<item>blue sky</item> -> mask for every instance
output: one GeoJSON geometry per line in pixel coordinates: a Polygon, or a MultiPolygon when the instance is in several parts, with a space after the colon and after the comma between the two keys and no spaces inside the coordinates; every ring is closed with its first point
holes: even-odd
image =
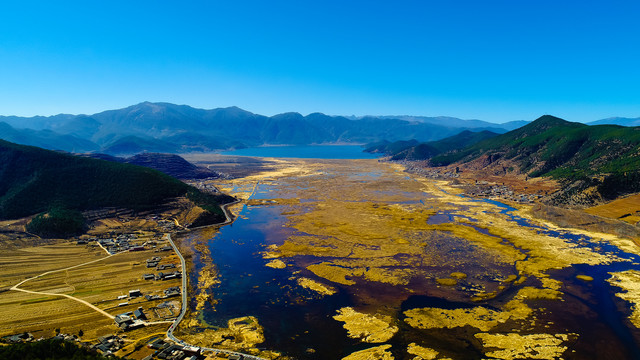
{"type": "Polygon", "coordinates": [[[266,115],[295,111],[305,114],[317,111],[337,115],[444,115],[498,122],[523,119],[532,120],[543,114],[552,114],[573,121],[590,121],[612,116],[640,117],[640,40],[640,1],[548,1],[544,0],[474,1],[162,1],[3,1],[0,5],[0,114],[25,116],[64,113],[91,113],[131,105],[145,100],[170,102],[204,108],[235,106],[266,115]]]}

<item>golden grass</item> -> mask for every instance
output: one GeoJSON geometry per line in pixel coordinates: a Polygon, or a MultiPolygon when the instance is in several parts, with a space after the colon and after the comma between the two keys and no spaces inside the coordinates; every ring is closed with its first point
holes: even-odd
{"type": "Polygon", "coordinates": [[[640,219],[640,194],[638,195],[633,195],[618,199],[605,204],[600,205],[585,209],[585,212],[595,215],[622,220],[631,224],[636,224],[640,219]]]}
{"type": "Polygon", "coordinates": [[[622,289],[623,290],[615,295],[631,303],[632,313],[630,316],[630,320],[636,327],[640,328],[640,272],[636,270],[628,270],[623,272],[609,273],[613,276],[607,280],[609,283],[622,289]]]}
{"type": "Polygon", "coordinates": [[[398,330],[398,327],[391,324],[393,320],[390,316],[378,315],[373,315],[357,312],[351,307],[345,307],[337,311],[338,314],[332,317],[338,321],[344,322],[343,326],[348,332],[348,337],[359,339],[363,342],[372,343],[380,343],[385,342],[392,338],[398,330]]]}
{"type": "Polygon", "coordinates": [[[551,360],[559,358],[568,348],[562,344],[570,338],[567,334],[537,334],[523,335],[515,333],[501,334],[495,334],[479,333],[474,336],[483,342],[483,347],[498,350],[487,351],[485,355],[495,358],[507,360],[516,359],[547,359],[551,360]]]}
{"type": "Polygon", "coordinates": [[[415,343],[410,343],[407,349],[407,353],[414,355],[418,358],[424,360],[433,360],[437,358],[439,352],[433,349],[420,346],[415,343]]]}
{"type": "Polygon", "coordinates": [[[374,347],[352,353],[341,360],[393,360],[394,358],[391,352],[386,350],[391,349],[391,345],[379,345],[381,346],[374,347]]]}

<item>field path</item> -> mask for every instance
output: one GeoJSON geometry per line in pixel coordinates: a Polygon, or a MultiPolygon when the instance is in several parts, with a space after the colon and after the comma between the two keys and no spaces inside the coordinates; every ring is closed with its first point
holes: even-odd
{"type": "Polygon", "coordinates": [[[70,299],[81,303],[95,310],[105,316],[111,319],[115,318],[114,316],[86,301],[66,294],[52,293],[42,292],[27,290],[19,288],[19,286],[27,282],[52,273],[63,271],[65,271],[104,260],[118,254],[113,254],[105,257],[80,264],[61,269],[49,271],[43,273],[33,277],[24,280],[10,288],[10,290],[17,291],[34,294],[52,296],[58,296],[65,297],[70,299]]]}

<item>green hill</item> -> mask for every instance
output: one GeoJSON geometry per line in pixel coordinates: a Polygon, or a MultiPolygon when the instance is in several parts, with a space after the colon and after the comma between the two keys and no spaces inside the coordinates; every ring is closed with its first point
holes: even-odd
{"type": "Polygon", "coordinates": [[[465,130],[456,135],[445,138],[440,140],[423,143],[419,143],[416,140],[391,142],[385,141],[368,145],[364,151],[374,153],[382,153],[391,156],[391,160],[397,161],[402,160],[427,160],[439,154],[457,150],[489,138],[497,136],[498,134],[487,130],[476,132],[465,130]]]}
{"type": "Polygon", "coordinates": [[[517,166],[518,170],[533,177],[548,176],[573,184],[576,190],[594,187],[605,200],[612,199],[622,194],[640,191],[640,127],[625,127],[614,125],[605,125],[591,126],[579,123],[569,122],[553,116],[546,115],[523,127],[501,135],[482,141],[456,152],[442,154],[431,159],[430,163],[435,166],[442,166],[457,163],[467,163],[483,157],[490,159],[489,163],[508,163],[517,166]]]}
{"type": "Polygon", "coordinates": [[[196,198],[224,218],[214,199],[206,196],[201,196],[198,190],[180,181],[155,170],[138,166],[70,155],[28,146],[19,145],[0,140],[0,218],[9,219],[18,218],[43,212],[55,207],[73,210],[84,210],[105,207],[120,207],[141,210],[152,208],[164,202],[168,199],[189,194],[191,198],[196,198]]]}

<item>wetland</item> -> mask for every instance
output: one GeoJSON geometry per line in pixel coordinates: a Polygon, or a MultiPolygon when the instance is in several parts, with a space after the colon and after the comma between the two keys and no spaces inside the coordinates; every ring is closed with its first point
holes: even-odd
{"type": "Polygon", "coordinates": [[[193,253],[189,280],[192,293],[190,321],[184,321],[179,330],[184,339],[197,345],[228,348],[273,358],[318,359],[506,359],[529,358],[544,359],[635,358],[640,350],[639,312],[637,282],[640,272],[640,250],[632,240],[614,235],[560,227],[536,217],[535,206],[471,198],[450,183],[405,172],[401,165],[373,160],[315,160],[271,158],[268,168],[230,180],[215,180],[215,185],[222,191],[246,201],[231,208],[237,220],[218,229],[202,229],[180,235],[181,244],[193,253]]]}

